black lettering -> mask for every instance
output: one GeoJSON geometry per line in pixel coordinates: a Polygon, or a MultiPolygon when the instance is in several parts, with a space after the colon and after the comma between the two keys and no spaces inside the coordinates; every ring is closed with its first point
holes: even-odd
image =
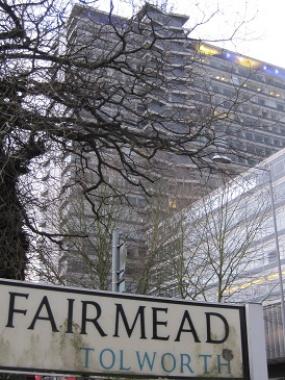
{"type": "Polygon", "coordinates": [[[59,330],[57,329],[53,314],[47,297],[48,296],[44,296],[33,319],[31,325],[27,328],[33,330],[38,319],[39,320],[46,320],[50,322],[51,326],[53,332],[58,332],[59,330]],[[47,316],[40,316],[40,313],[43,311],[41,310],[45,307],[47,314],[47,316]]]}
{"type": "Polygon", "coordinates": [[[227,321],[224,317],[224,316],[218,313],[205,313],[206,315],[207,336],[207,343],[213,343],[215,344],[220,343],[218,344],[224,343],[227,339],[229,335],[229,326],[227,321]],[[223,338],[219,339],[216,339],[212,337],[211,324],[211,317],[215,317],[220,319],[223,322],[224,326],[224,334],[223,338]]]}
{"type": "Polygon", "coordinates": [[[169,340],[169,335],[167,336],[159,336],[158,334],[157,327],[160,326],[167,326],[167,321],[164,321],[158,320],[158,312],[162,312],[166,313],[168,312],[168,308],[152,308],[153,314],[153,334],[152,339],[163,340],[169,340]]]}
{"type": "Polygon", "coordinates": [[[122,305],[120,304],[116,304],[116,313],[115,330],[114,337],[119,337],[119,316],[121,316],[125,329],[128,335],[130,338],[132,334],[138,319],[140,318],[140,339],[146,339],[145,328],[145,321],[144,312],[145,306],[139,306],[134,320],[131,327],[130,326],[129,324],[122,305]]]}
{"type": "Polygon", "coordinates": [[[29,295],[30,294],[23,293],[19,293],[9,292],[10,296],[9,305],[8,315],[8,319],[6,327],[14,328],[14,320],[13,322],[14,313],[18,313],[21,314],[26,315],[27,310],[25,309],[23,310],[19,309],[15,309],[15,297],[23,297],[27,299],[28,299],[29,295]]]}
{"type": "Polygon", "coordinates": [[[192,333],[193,337],[195,342],[200,342],[198,335],[192,321],[190,316],[187,310],[186,310],[183,315],[179,329],[175,341],[180,341],[180,337],[182,332],[188,332],[192,333]],[[184,328],[185,321],[186,322],[187,322],[189,327],[188,328],[184,328]]]}
{"type": "Polygon", "coordinates": [[[81,301],[82,303],[82,317],[81,330],[81,334],[86,334],[86,323],[88,322],[92,322],[101,336],[107,336],[107,335],[99,324],[98,321],[99,317],[100,318],[102,310],[101,309],[100,305],[95,302],[89,301],[81,301]],[[97,314],[95,318],[87,318],[87,306],[90,305],[91,305],[95,307],[96,311],[97,314]]]}
{"type": "Polygon", "coordinates": [[[66,333],[73,333],[73,311],[74,299],[67,299],[68,303],[68,309],[67,322],[67,326],[66,333]]]}

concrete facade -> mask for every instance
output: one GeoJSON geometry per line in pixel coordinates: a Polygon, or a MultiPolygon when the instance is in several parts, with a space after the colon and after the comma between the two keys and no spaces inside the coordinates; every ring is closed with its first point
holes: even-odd
{"type": "MultiPolygon", "coordinates": [[[[157,48],[167,59],[168,74],[167,81],[152,97],[142,112],[155,115],[171,113],[176,115],[189,114],[198,126],[204,123],[210,123],[214,131],[214,142],[206,152],[206,161],[211,163],[214,158],[224,162],[220,165],[232,174],[239,173],[281,149],[285,146],[285,70],[233,52],[227,51],[200,41],[194,40],[190,38],[174,38],[157,43],[157,48]]],[[[155,190],[163,201],[162,209],[168,209],[172,212],[193,202],[201,196],[201,187],[210,180],[210,187],[218,186],[217,176],[210,177],[211,171],[197,171],[195,163],[185,156],[176,156],[161,152],[150,167],[160,181],[163,192],[155,190]]],[[[150,215],[151,204],[148,204],[143,193],[139,190],[130,186],[120,178],[110,176],[109,180],[120,184],[132,208],[119,206],[119,223],[124,231],[132,231],[128,252],[128,265],[130,278],[144,259],[147,249],[145,232],[151,224],[150,215]]],[[[87,45],[91,48],[95,58],[111,46],[113,33],[100,34],[92,44],[90,38],[94,36],[93,31],[109,24],[122,31],[128,21],[122,17],[111,16],[90,7],[76,6],[71,14],[70,25],[68,33],[69,43],[72,50],[72,44],[87,45]]],[[[166,14],[148,5],[139,12],[150,19],[164,33],[174,33],[178,36],[186,36],[188,31],[183,27],[187,20],[184,15],[166,14]]],[[[66,157],[66,165],[62,172],[62,188],[67,189],[69,180],[73,181],[73,175],[76,165],[73,157],[66,157]]],[[[63,272],[67,273],[72,269],[72,278],[81,264],[67,255],[62,261],[63,272]]],[[[70,212],[68,204],[70,197],[66,196],[60,208],[60,213],[64,221],[70,218],[70,212]]],[[[92,176],[86,173],[86,181],[92,181],[92,176]]],[[[94,246],[91,241],[90,248],[95,257],[94,246]]],[[[49,191],[48,181],[45,191],[49,191]]],[[[86,215],[91,215],[86,207],[86,215]]],[[[146,126],[138,125],[139,129],[146,126]]],[[[91,163],[95,157],[90,157],[91,163]]],[[[177,123],[176,128],[182,127],[177,123]]]]}

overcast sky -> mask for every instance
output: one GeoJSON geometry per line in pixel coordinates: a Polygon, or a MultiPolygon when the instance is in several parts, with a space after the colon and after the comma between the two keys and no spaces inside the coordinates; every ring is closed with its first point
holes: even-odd
{"type": "MultiPolygon", "coordinates": [[[[285,31],[285,0],[175,0],[177,1],[169,0],[169,3],[173,5],[173,10],[178,13],[189,15],[190,19],[188,26],[191,27],[209,16],[219,8],[219,12],[207,23],[198,29],[193,33],[193,37],[211,40],[213,44],[220,45],[225,44],[226,49],[227,48],[285,68],[285,45],[284,41],[285,31]],[[223,43],[217,40],[230,37],[233,31],[237,26],[241,26],[232,43],[223,43]]],[[[116,7],[115,11],[126,16],[131,16],[131,7],[125,4],[131,0],[113,0],[116,7]]],[[[99,0],[98,6],[103,9],[107,10],[108,0],[99,0]]]]}

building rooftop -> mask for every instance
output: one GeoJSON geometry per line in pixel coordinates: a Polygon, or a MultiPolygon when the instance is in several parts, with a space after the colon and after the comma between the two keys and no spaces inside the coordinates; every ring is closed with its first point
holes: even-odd
{"type": "MultiPolygon", "coordinates": [[[[247,69],[262,73],[285,80],[285,68],[267,63],[268,62],[261,61],[252,57],[235,52],[210,44],[205,41],[200,40],[189,37],[189,41],[191,41],[196,52],[202,55],[216,57],[238,65],[247,69]]],[[[103,24],[113,23],[118,26],[124,26],[129,19],[122,16],[85,5],[78,4],[73,7],[70,17],[71,19],[77,16],[83,16],[103,24]]],[[[175,24],[169,24],[169,27],[182,27],[187,34],[191,31],[189,28],[183,28],[183,26],[187,23],[189,16],[178,14],[172,12],[168,13],[162,11],[147,2],[135,16],[133,19],[141,17],[148,12],[150,17],[156,13],[162,16],[162,21],[166,22],[164,19],[170,20],[170,18],[175,20],[175,24]]]]}

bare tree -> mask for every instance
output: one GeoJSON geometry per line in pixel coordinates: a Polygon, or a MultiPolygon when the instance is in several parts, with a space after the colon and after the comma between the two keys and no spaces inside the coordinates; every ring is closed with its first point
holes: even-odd
{"type": "Polygon", "coordinates": [[[112,231],[118,226],[122,207],[121,199],[112,195],[106,186],[101,186],[93,200],[93,204],[97,211],[93,214],[89,203],[80,190],[74,183],[71,187],[59,189],[59,196],[50,199],[48,212],[44,213],[45,217],[43,229],[48,234],[37,239],[34,246],[30,247],[31,260],[28,273],[32,277],[46,282],[84,287],[107,290],[110,284],[111,264],[111,239],[112,231]],[[62,238],[59,245],[50,240],[49,236],[55,230],[62,238]]]}
{"type": "Polygon", "coordinates": [[[151,274],[149,290],[157,294],[173,296],[195,300],[201,300],[223,302],[242,297],[242,292],[250,285],[243,285],[250,282],[252,286],[259,275],[253,269],[259,260],[263,262],[263,254],[256,243],[268,219],[269,196],[267,187],[256,188],[256,173],[246,178],[240,177],[227,183],[223,182],[223,186],[214,192],[206,195],[190,207],[178,212],[168,220],[163,222],[161,216],[151,230],[150,235],[153,239],[150,244],[150,252],[152,252],[152,241],[155,241],[156,253],[156,264],[147,272],[151,274]],[[159,229],[159,233],[154,234],[159,229]],[[154,238],[159,235],[159,239],[154,238]]]}
{"type": "MultiPolygon", "coordinates": [[[[29,211],[35,205],[43,210],[47,207],[36,191],[38,184],[37,169],[45,176],[46,168],[44,164],[46,157],[62,152],[76,161],[79,174],[61,186],[76,186],[86,199],[95,217],[99,220],[97,191],[101,185],[113,192],[113,196],[123,197],[128,202],[127,192],[143,191],[151,194],[151,184],[170,168],[163,167],[160,162],[174,162],[177,157],[187,162],[193,170],[212,169],[209,157],[216,152],[224,151],[224,137],[231,125],[239,123],[236,113],[239,106],[250,99],[240,98],[244,83],[234,84],[229,96],[218,96],[205,79],[207,67],[202,64],[200,42],[188,39],[196,25],[187,30],[182,28],[187,18],[174,14],[170,15],[147,3],[130,20],[113,14],[112,0],[109,13],[97,12],[82,2],[72,8],[70,1],[41,0],[20,2],[4,0],[0,4],[0,79],[1,83],[0,98],[0,137],[1,209],[3,213],[1,227],[0,268],[2,277],[23,279],[28,261],[29,242],[28,235],[34,240],[36,235],[49,239],[62,250],[65,235],[72,237],[68,231],[39,227],[37,216],[29,211]],[[168,47],[174,45],[189,54],[180,54],[178,63],[168,47]],[[195,84],[195,92],[189,91],[195,84]],[[186,80],[189,85],[184,92],[186,80]],[[175,93],[170,91],[175,85],[175,93]]],[[[235,147],[228,145],[226,149],[228,155],[235,153],[235,147]]],[[[64,174],[58,173],[58,183],[64,174]]]]}
{"type": "MultiPolygon", "coordinates": [[[[113,172],[132,185],[145,188],[145,181],[151,179],[150,172],[145,170],[145,162],[151,160],[159,150],[188,157],[196,165],[203,163],[209,152],[207,148],[213,144],[215,139],[213,125],[220,117],[211,106],[202,111],[196,108],[194,117],[192,108],[187,105],[192,99],[185,99],[185,109],[179,112],[168,107],[164,112],[157,112],[154,108],[155,99],[161,96],[160,89],[171,84],[170,76],[179,76],[170,65],[164,47],[167,42],[178,40],[185,41],[187,37],[183,30],[177,31],[169,30],[156,22],[157,12],[152,6],[145,5],[140,12],[128,21],[110,13],[105,15],[103,23],[97,19],[88,7],[76,6],[68,19],[71,3],[51,0],[19,2],[5,0],[0,2],[0,36],[1,42],[0,61],[1,96],[0,100],[1,122],[0,160],[1,164],[1,277],[23,278],[27,261],[28,240],[24,228],[24,223],[35,234],[37,227],[29,218],[24,205],[28,203],[18,185],[21,176],[31,170],[30,176],[26,176],[26,181],[33,176],[31,160],[53,149],[63,150],[77,156],[83,169],[94,172],[93,183],[82,189],[86,197],[92,204],[91,192],[102,184],[114,188],[108,180],[113,172]],[[90,166],[90,154],[95,158],[90,166]]],[[[49,237],[56,240],[61,238],[55,233],[49,237]]],[[[184,63],[178,70],[186,70],[184,63]]],[[[158,17],[167,17],[161,13],[158,17]]]]}
{"type": "Polygon", "coordinates": [[[230,186],[223,186],[221,193],[212,199],[203,199],[202,211],[203,215],[194,225],[194,232],[198,236],[199,246],[195,253],[195,256],[189,258],[188,266],[191,274],[191,267],[194,261],[194,270],[197,275],[188,276],[188,283],[189,288],[195,287],[205,300],[210,299],[220,302],[230,299],[229,295],[233,295],[229,292],[230,287],[238,280],[244,277],[254,276],[250,271],[252,261],[258,262],[258,254],[253,243],[260,232],[266,219],[266,213],[268,205],[268,190],[254,191],[248,196],[245,182],[245,184],[230,186]],[[242,190],[243,194],[239,194],[242,190]]]}

